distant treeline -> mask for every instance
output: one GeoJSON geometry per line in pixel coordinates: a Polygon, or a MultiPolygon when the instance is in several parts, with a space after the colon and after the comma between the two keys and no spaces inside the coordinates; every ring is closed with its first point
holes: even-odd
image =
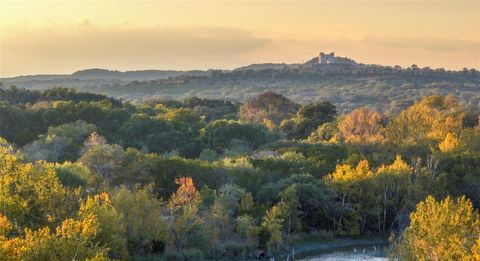
{"type": "MultiPolygon", "coordinates": [[[[281,93],[297,103],[304,104],[327,100],[336,105],[339,112],[347,112],[359,107],[365,107],[390,114],[395,114],[427,95],[438,94],[445,95],[452,93],[460,100],[471,106],[478,106],[480,99],[480,72],[474,69],[466,69],[459,71],[450,71],[442,69],[420,68],[415,65],[407,68],[357,64],[353,63],[347,64],[318,65],[308,63],[295,65],[277,64],[253,65],[231,71],[214,70],[185,72],[184,74],[150,79],[129,81],[97,77],[39,80],[30,81],[10,79],[4,81],[4,88],[14,85],[31,89],[47,89],[57,86],[68,86],[84,92],[105,94],[111,97],[142,102],[153,97],[164,99],[181,100],[192,97],[238,101],[242,102],[263,92],[270,91],[281,93]]],[[[91,74],[93,70],[84,72],[91,74]]],[[[98,75],[104,75],[103,71],[98,75]]],[[[113,73],[108,71],[108,75],[113,73]]]]}

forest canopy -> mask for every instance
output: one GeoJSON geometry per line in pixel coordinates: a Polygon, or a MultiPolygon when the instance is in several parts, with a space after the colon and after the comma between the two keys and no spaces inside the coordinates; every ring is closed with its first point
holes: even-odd
{"type": "Polygon", "coordinates": [[[133,103],[97,94],[85,93],[63,88],[34,91],[17,88],[5,88],[0,94],[0,260],[92,260],[157,258],[161,260],[254,258],[286,252],[289,246],[313,236],[323,239],[377,237],[390,239],[392,257],[404,260],[478,259],[480,255],[480,110],[453,94],[425,96],[395,113],[360,107],[349,111],[339,110],[335,101],[316,101],[308,104],[298,103],[281,93],[265,92],[242,103],[218,99],[192,97],[179,101],[156,99],[133,103]]]}

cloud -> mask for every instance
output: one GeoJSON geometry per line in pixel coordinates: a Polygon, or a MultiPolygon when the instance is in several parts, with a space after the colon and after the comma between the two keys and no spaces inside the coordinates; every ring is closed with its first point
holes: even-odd
{"type": "Polygon", "coordinates": [[[362,41],[368,44],[395,49],[411,49],[424,50],[434,52],[461,52],[478,53],[480,49],[480,42],[476,41],[456,39],[443,38],[429,37],[367,37],[362,41]]]}
{"type": "Polygon", "coordinates": [[[64,68],[71,68],[98,66],[121,68],[129,67],[146,68],[190,68],[210,66],[221,66],[227,59],[241,60],[242,55],[264,47],[271,41],[267,38],[257,37],[251,32],[234,28],[220,27],[180,26],[138,26],[126,25],[111,27],[99,27],[85,19],[73,25],[61,26],[54,24],[46,27],[36,28],[28,28],[24,26],[19,28],[6,30],[1,40],[2,56],[2,75],[9,71],[14,71],[11,67],[21,63],[26,67],[30,66],[47,68],[56,67],[63,64],[64,68]]]}
{"type": "Polygon", "coordinates": [[[0,76],[11,76],[21,74],[52,73],[69,73],[81,69],[94,67],[123,70],[150,69],[187,69],[232,68],[252,63],[275,62],[295,63],[305,61],[317,55],[319,51],[335,51],[337,55],[352,58],[360,62],[367,63],[408,66],[415,63],[421,66],[442,67],[456,69],[467,67],[480,69],[480,40],[465,40],[452,38],[420,37],[363,36],[358,34],[348,34],[343,37],[337,37],[317,32],[300,31],[283,33],[267,32],[261,34],[236,28],[207,26],[144,26],[128,24],[112,26],[99,26],[86,18],[72,24],[59,24],[54,22],[38,27],[30,27],[22,23],[16,27],[3,27],[0,36],[0,76]]]}

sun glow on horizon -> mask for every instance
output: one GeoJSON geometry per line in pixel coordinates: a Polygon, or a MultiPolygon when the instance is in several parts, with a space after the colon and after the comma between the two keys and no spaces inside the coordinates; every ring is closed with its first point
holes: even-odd
{"type": "Polygon", "coordinates": [[[176,1],[161,2],[155,1],[142,2],[130,1],[115,2],[109,1],[1,1],[0,12],[0,77],[30,74],[70,73],[77,70],[94,67],[123,70],[152,69],[203,69],[216,68],[229,69],[253,63],[274,62],[297,63],[308,60],[323,50],[333,50],[340,56],[352,58],[360,62],[389,65],[443,67],[447,69],[480,68],[480,1],[469,2],[455,1],[443,2],[377,1],[373,2],[355,1],[340,2],[328,1],[324,2],[218,1],[214,2],[194,1],[190,2],[176,1]]]}

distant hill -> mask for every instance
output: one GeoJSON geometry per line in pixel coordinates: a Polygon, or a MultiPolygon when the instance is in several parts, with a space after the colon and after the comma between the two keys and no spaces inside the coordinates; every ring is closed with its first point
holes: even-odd
{"type": "Polygon", "coordinates": [[[116,98],[141,101],[153,98],[182,100],[187,97],[197,96],[203,98],[235,100],[239,102],[265,91],[272,91],[280,93],[299,103],[309,103],[321,100],[331,101],[338,107],[340,112],[345,112],[361,106],[365,106],[387,113],[395,113],[409,105],[423,96],[433,94],[453,94],[470,106],[480,106],[480,72],[473,70],[449,71],[442,69],[420,68],[416,66],[408,67],[371,65],[358,63],[349,58],[335,57],[334,64],[323,64],[318,62],[318,56],[302,64],[290,64],[276,63],[254,64],[231,70],[185,71],[163,70],[148,70],[123,72],[101,69],[91,69],[79,71],[70,75],[40,76],[25,76],[2,79],[4,88],[11,85],[31,89],[45,89],[59,86],[74,88],[80,91],[103,94],[116,98]]]}
{"type": "Polygon", "coordinates": [[[116,70],[101,69],[97,68],[93,68],[91,69],[80,70],[70,74],[46,75],[29,75],[6,78],[0,78],[0,82],[2,82],[4,86],[15,85],[19,87],[38,89],[44,89],[61,86],[74,87],[74,88],[88,86],[122,82],[127,83],[133,81],[146,81],[162,79],[166,79],[183,75],[196,76],[208,75],[210,71],[193,70],[189,71],[171,70],[145,70],[127,71],[123,72],[116,70]]]}
{"type": "Polygon", "coordinates": [[[54,74],[50,75],[25,75],[6,78],[0,78],[0,82],[7,83],[16,83],[20,82],[37,81],[43,81],[58,80],[65,79],[69,78],[69,75],[63,74],[52,75],[54,74]]]}
{"type": "Polygon", "coordinates": [[[234,71],[238,71],[255,70],[274,69],[281,69],[287,66],[287,64],[283,63],[264,63],[260,64],[253,64],[241,67],[234,69],[234,71]]]}
{"type": "MultiPolygon", "coordinates": [[[[307,67],[320,65],[318,57],[315,57],[302,64],[297,63],[293,64],[279,63],[269,63],[253,64],[237,68],[232,71],[241,71],[254,70],[256,71],[270,69],[277,70],[289,68],[291,69],[303,67],[307,66],[307,67]]],[[[341,57],[335,57],[335,64],[329,64],[329,66],[333,66],[338,65],[340,66],[345,65],[356,66],[360,66],[361,64],[356,63],[353,59],[341,57]]]]}
{"type": "Polygon", "coordinates": [[[190,75],[199,76],[208,74],[208,71],[194,70],[189,71],[171,70],[143,70],[127,71],[123,72],[116,70],[101,69],[97,68],[90,69],[80,70],[71,74],[43,75],[29,75],[6,78],[0,78],[0,81],[9,82],[41,81],[48,80],[77,79],[96,79],[127,80],[129,81],[134,80],[145,80],[166,79],[170,77],[175,77],[181,75],[190,75]]]}
{"type": "Polygon", "coordinates": [[[121,78],[123,76],[122,72],[114,70],[100,69],[95,69],[89,69],[77,71],[71,74],[70,76],[74,78],[92,79],[96,79],[100,78],[109,79],[121,78]]]}
{"type": "Polygon", "coordinates": [[[128,80],[146,80],[165,79],[171,77],[175,77],[181,75],[198,75],[207,74],[207,72],[201,71],[187,71],[165,70],[145,70],[131,71],[121,72],[116,70],[96,69],[87,69],[72,73],[70,76],[74,78],[85,79],[105,79],[128,80]]]}

